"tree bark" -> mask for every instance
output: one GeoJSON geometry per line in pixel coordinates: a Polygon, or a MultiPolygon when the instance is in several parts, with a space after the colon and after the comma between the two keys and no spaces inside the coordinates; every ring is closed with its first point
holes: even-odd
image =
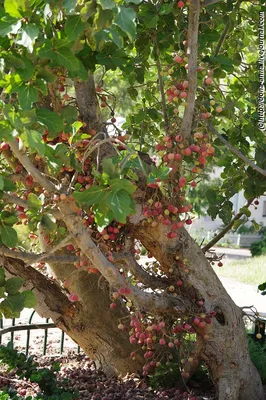
{"type": "Polygon", "coordinates": [[[184,297],[193,295],[197,298],[204,298],[204,311],[218,311],[218,316],[214,319],[210,329],[208,329],[208,338],[204,338],[205,331],[197,330],[197,345],[200,357],[208,366],[219,395],[219,400],[250,400],[265,399],[260,377],[249,356],[245,327],[243,322],[241,309],[237,307],[226,291],[213,269],[200,248],[190,236],[186,230],[182,229],[178,238],[169,240],[166,236],[167,230],[163,225],[152,228],[145,224],[138,224],[132,227],[134,235],[160,263],[162,270],[166,271],[173,267],[176,278],[182,279],[183,283],[181,291],[184,297]],[[176,255],[186,259],[189,271],[185,272],[184,268],[177,268],[176,255]]]}

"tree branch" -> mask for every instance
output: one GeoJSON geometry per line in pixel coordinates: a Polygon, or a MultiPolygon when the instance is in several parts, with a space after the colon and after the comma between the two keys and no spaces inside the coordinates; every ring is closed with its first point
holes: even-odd
{"type": "Polygon", "coordinates": [[[15,204],[19,206],[25,208],[23,209],[28,209],[28,203],[24,200],[23,200],[16,196],[5,193],[4,193],[2,197],[2,200],[7,203],[10,204],[15,204]]]}
{"type": "Polygon", "coordinates": [[[238,157],[241,159],[252,168],[264,176],[266,176],[266,170],[264,170],[258,166],[244,155],[237,149],[226,140],[216,129],[212,124],[208,122],[207,124],[210,129],[221,141],[223,143],[238,157]]]}
{"type": "Polygon", "coordinates": [[[206,7],[213,4],[220,2],[222,0],[205,0],[202,4],[201,2],[201,7],[206,7]]]}
{"type": "Polygon", "coordinates": [[[58,205],[65,223],[69,232],[71,232],[79,248],[95,267],[109,283],[113,288],[122,288],[129,287],[131,292],[127,296],[139,309],[143,308],[150,311],[155,310],[160,313],[171,312],[182,313],[186,311],[186,307],[183,299],[166,294],[164,295],[159,295],[145,292],[136,286],[134,286],[127,282],[114,264],[107,260],[105,256],[93,241],[82,222],[82,219],[71,211],[66,202],[62,201],[58,205]]]}
{"type": "Polygon", "coordinates": [[[169,286],[169,283],[167,279],[164,279],[157,276],[153,276],[146,272],[142,267],[136,260],[132,254],[128,252],[127,253],[123,252],[125,253],[118,253],[114,255],[115,261],[116,262],[121,263],[119,262],[123,262],[126,264],[127,268],[135,277],[137,279],[145,286],[155,290],[156,289],[165,288],[169,286]]]}
{"type": "Polygon", "coordinates": [[[58,189],[53,183],[43,176],[43,175],[32,163],[28,157],[26,153],[23,153],[20,151],[18,141],[14,140],[9,142],[8,143],[12,151],[16,157],[27,171],[27,172],[31,174],[34,180],[37,182],[45,189],[49,192],[53,192],[58,191],[58,189]]]}
{"type": "Polygon", "coordinates": [[[191,0],[189,7],[188,34],[188,46],[187,50],[188,58],[188,87],[187,106],[186,106],[182,123],[181,129],[184,138],[190,142],[192,125],[194,112],[195,103],[197,86],[197,66],[198,44],[199,15],[200,13],[200,0],[191,0]]]}
{"type": "MultiPolygon", "coordinates": [[[[73,237],[72,238],[72,234],[70,234],[60,242],[57,245],[50,249],[48,253],[44,253],[40,255],[39,256],[36,260],[35,263],[40,262],[45,259],[46,259],[54,253],[67,245],[73,237]]],[[[29,264],[25,266],[27,267],[31,264],[29,264]]]]}
{"type": "MultiPolygon", "coordinates": [[[[205,252],[207,251],[217,243],[220,239],[224,237],[224,236],[233,226],[235,221],[239,220],[244,214],[245,213],[240,211],[239,213],[235,215],[235,216],[228,225],[227,225],[207,244],[203,247],[202,246],[202,251],[205,252]]],[[[255,199],[253,198],[249,200],[248,200],[245,206],[243,207],[249,207],[253,201],[255,199]]]]}
{"type": "Polygon", "coordinates": [[[45,262],[50,263],[54,262],[59,263],[67,263],[72,264],[80,259],[79,257],[75,256],[68,255],[66,256],[56,256],[45,253],[41,254],[37,254],[20,251],[11,250],[3,246],[0,246],[0,255],[1,255],[15,259],[26,261],[31,263],[32,264],[38,263],[40,261],[40,257],[45,256],[45,262]]]}
{"type": "Polygon", "coordinates": [[[218,55],[221,48],[223,44],[227,34],[230,26],[230,22],[228,21],[220,38],[215,51],[214,56],[216,57],[218,55]]]}

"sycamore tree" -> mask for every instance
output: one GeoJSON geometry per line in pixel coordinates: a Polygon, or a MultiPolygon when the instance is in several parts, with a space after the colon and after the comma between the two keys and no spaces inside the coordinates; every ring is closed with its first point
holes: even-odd
{"type": "Polygon", "coordinates": [[[259,58],[258,25],[260,6],[253,2],[238,0],[214,1],[133,0],[6,0],[0,2],[1,86],[1,171],[0,178],[1,200],[1,294],[0,312],[6,317],[17,316],[23,308],[34,305],[40,314],[51,319],[71,337],[108,373],[142,372],[144,376],[152,373],[161,364],[178,361],[184,381],[190,379],[200,362],[207,364],[221,400],[257,400],[265,398],[259,376],[249,357],[241,309],[234,304],[210,265],[222,261],[206,252],[230,229],[236,228],[250,217],[250,210],[266,190],[266,165],[265,136],[258,126],[259,58]],[[191,237],[186,228],[193,223],[197,201],[193,193],[211,170],[209,166],[218,166],[222,170],[220,184],[200,192],[211,218],[219,216],[226,226],[219,234],[201,248],[191,237]],[[237,215],[233,215],[231,197],[243,189],[247,202],[237,215]],[[141,263],[140,254],[145,249],[149,262],[141,263]],[[117,125],[117,117],[126,118],[123,127],[117,125]],[[26,230],[29,236],[27,241],[21,239],[26,230]]]}

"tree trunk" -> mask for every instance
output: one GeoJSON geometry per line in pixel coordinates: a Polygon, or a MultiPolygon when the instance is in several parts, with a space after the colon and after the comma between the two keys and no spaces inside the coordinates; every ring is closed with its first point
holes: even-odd
{"type": "Polygon", "coordinates": [[[98,276],[79,271],[75,277],[76,284],[72,283],[74,289],[80,295],[80,301],[74,303],[70,302],[59,285],[31,267],[25,268],[24,263],[13,259],[4,259],[2,263],[4,266],[7,276],[18,276],[25,279],[24,289],[32,290],[38,299],[38,303],[36,310],[40,316],[47,318],[51,318],[55,324],[74,340],[84,351],[89,356],[95,361],[97,366],[102,368],[108,375],[117,374],[127,375],[127,373],[142,372],[143,359],[139,354],[133,361],[129,354],[135,349],[129,342],[128,333],[118,329],[119,320],[127,316],[126,310],[121,305],[117,304],[117,308],[112,311],[109,307],[110,303],[109,288],[105,285],[101,285],[98,276]]]}
{"type": "Polygon", "coordinates": [[[219,395],[219,400],[261,400],[265,398],[263,389],[259,375],[250,358],[248,349],[246,332],[242,317],[242,311],[233,301],[226,291],[201,249],[190,236],[186,230],[182,229],[178,238],[169,240],[166,236],[168,230],[163,225],[152,228],[144,223],[133,226],[133,234],[160,263],[162,270],[169,271],[169,268],[174,268],[174,275],[183,281],[180,291],[185,296],[200,298],[204,298],[204,311],[216,311],[217,315],[208,331],[197,329],[197,345],[200,357],[208,366],[219,395]],[[179,268],[176,259],[176,255],[186,259],[187,268],[179,268]]]}

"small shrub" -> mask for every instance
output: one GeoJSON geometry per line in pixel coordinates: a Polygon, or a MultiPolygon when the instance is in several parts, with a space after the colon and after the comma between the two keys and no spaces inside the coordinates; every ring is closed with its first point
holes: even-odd
{"type": "Polygon", "coordinates": [[[250,250],[253,257],[256,256],[265,255],[266,253],[266,235],[264,235],[260,241],[252,243],[250,247],[250,250]]]}
{"type": "Polygon", "coordinates": [[[266,383],[266,343],[261,343],[252,339],[249,336],[248,341],[248,346],[251,359],[253,363],[257,369],[260,375],[261,379],[264,384],[266,383]]]}
{"type": "MultiPolygon", "coordinates": [[[[7,372],[14,371],[19,378],[33,383],[37,383],[41,391],[37,395],[36,399],[51,400],[49,399],[58,400],[72,400],[77,398],[77,394],[64,389],[58,382],[56,372],[60,371],[60,363],[55,363],[51,369],[47,368],[42,368],[33,360],[33,356],[27,357],[24,353],[20,353],[12,347],[11,342],[6,346],[0,346],[0,363],[7,366],[7,372]]],[[[18,396],[15,390],[11,388],[4,388],[0,394],[0,400],[8,400],[6,399],[19,400],[23,397],[18,396]]],[[[31,400],[31,395],[25,399],[27,400],[31,400]]]]}

